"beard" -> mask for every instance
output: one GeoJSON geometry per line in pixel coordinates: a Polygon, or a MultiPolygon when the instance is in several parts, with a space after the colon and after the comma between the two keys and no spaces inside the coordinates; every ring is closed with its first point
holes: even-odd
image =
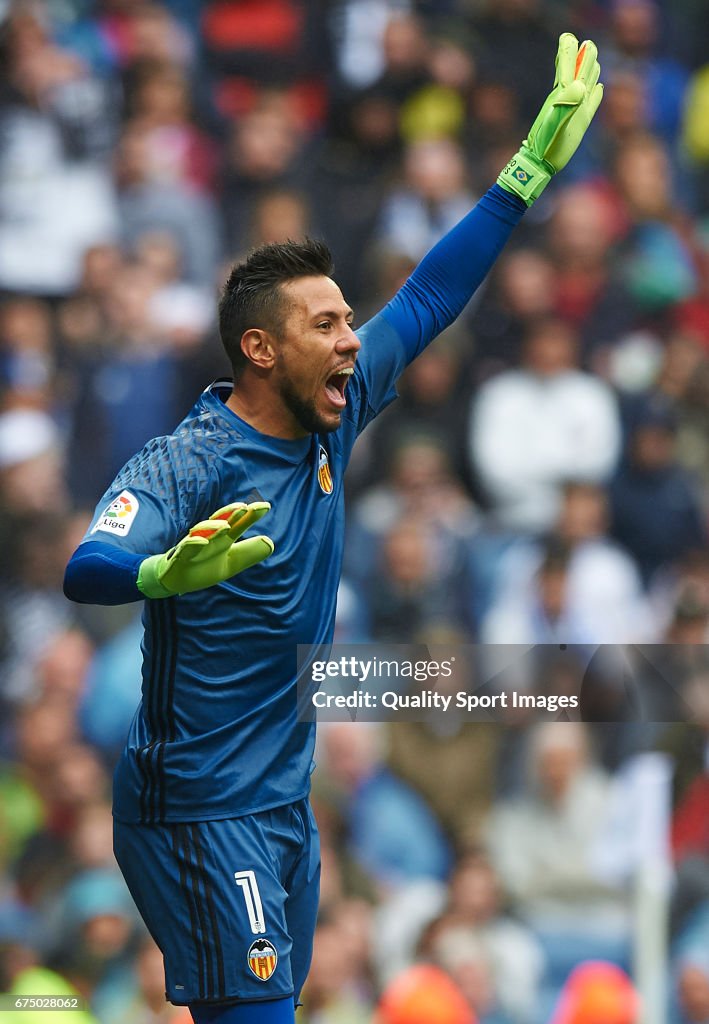
{"type": "Polygon", "coordinates": [[[280,395],[282,400],[303,430],[310,434],[317,433],[328,433],[338,429],[339,423],[335,424],[325,419],[317,411],[314,399],[303,399],[297,392],[289,378],[285,376],[280,385],[280,395]]]}

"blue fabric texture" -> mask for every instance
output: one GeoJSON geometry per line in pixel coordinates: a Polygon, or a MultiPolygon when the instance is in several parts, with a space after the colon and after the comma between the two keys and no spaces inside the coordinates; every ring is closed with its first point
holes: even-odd
{"type": "Polygon", "coordinates": [[[143,595],[138,589],[136,583],[140,564],[147,555],[121,550],[110,544],[95,540],[83,542],[74,554],[67,567],[64,580],[64,594],[70,599],[79,603],[113,605],[124,604],[143,599],[143,595]]]}
{"type": "Polygon", "coordinates": [[[299,997],[310,967],[319,895],[320,843],[313,812],[307,801],[233,819],[149,826],[114,822],[114,852],[137,908],[164,956],[166,995],[176,1005],[289,999],[291,1004],[299,997]]]}
{"type": "Polygon", "coordinates": [[[277,1000],[239,1004],[222,1007],[191,1005],[190,1010],[195,1024],[293,1024],[295,1019],[293,1002],[291,998],[277,1000]]]}

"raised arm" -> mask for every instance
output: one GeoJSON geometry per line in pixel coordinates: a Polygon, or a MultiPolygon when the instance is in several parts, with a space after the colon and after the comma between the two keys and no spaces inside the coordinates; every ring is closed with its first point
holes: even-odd
{"type": "Polygon", "coordinates": [[[602,98],[603,88],[599,83],[600,70],[595,44],[587,40],[580,46],[573,35],[565,32],[559,39],[554,86],[522,145],[500,174],[497,181],[471,212],[430,251],[381,314],[398,334],[405,347],[405,363],[411,362],[430,341],[455,320],[489,271],[523,213],[538,197],[554,175],[566,165],[578,147],[602,98]]]}

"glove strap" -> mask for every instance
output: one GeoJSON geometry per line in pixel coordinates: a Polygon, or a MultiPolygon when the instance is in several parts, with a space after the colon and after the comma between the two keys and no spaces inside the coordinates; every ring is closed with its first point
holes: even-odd
{"type": "Polygon", "coordinates": [[[497,183],[503,188],[519,197],[529,206],[535,201],[549,182],[553,173],[550,165],[536,157],[524,143],[521,149],[514,155],[498,176],[497,183]]]}
{"type": "Polygon", "coordinates": [[[136,585],[146,598],[155,599],[165,598],[174,596],[175,592],[165,587],[160,581],[158,572],[165,557],[164,555],[153,555],[143,560],[139,567],[136,585]]]}

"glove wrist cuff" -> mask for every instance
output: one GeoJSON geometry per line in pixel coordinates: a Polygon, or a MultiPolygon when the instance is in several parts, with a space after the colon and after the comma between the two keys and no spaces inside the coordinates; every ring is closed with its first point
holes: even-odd
{"type": "Polygon", "coordinates": [[[146,598],[159,599],[174,596],[174,592],[165,587],[159,580],[158,571],[164,555],[153,555],[143,560],[139,567],[136,585],[146,598]]]}
{"type": "Polygon", "coordinates": [[[536,156],[524,143],[522,148],[514,155],[498,176],[497,183],[503,188],[521,198],[530,207],[549,182],[554,171],[548,163],[536,156]]]}

